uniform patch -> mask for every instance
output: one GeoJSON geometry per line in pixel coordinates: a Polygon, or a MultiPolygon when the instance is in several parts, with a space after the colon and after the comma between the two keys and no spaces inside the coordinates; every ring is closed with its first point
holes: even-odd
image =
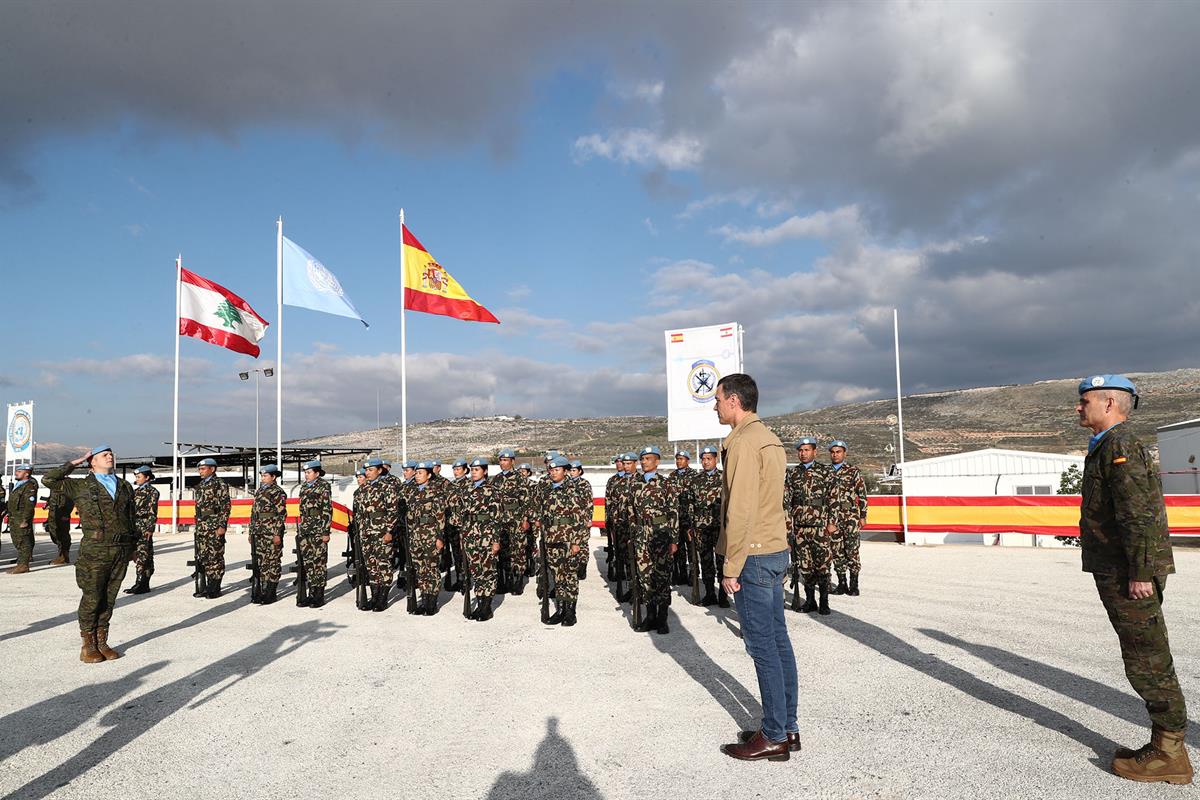
{"type": "Polygon", "coordinates": [[[1112,464],[1122,464],[1126,462],[1127,458],[1123,456],[1114,458],[1112,464]]]}

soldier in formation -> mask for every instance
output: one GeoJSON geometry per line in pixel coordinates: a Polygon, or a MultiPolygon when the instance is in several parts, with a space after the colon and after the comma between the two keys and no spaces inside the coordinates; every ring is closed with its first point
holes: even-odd
{"type": "Polygon", "coordinates": [[[438,612],[437,601],[441,585],[441,575],[439,569],[439,558],[444,545],[443,539],[448,495],[433,479],[433,461],[422,461],[417,464],[414,477],[414,487],[409,493],[407,499],[406,524],[409,548],[409,558],[413,559],[417,583],[417,587],[410,587],[409,591],[421,590],[416,614],[432,616],[438,612]]]}
{"type": "Polygon", "coordinates": [[[225,570],[225,538],[231,506],[230,492],[227,484],[215,475],[217,465],[213,458],[205,458],[199,462],[198,469],[201,480],[194,490],[196,538],[195,568],[203,575],[200,587],[193,596],[215,599],[221,596],[221,584],[225,570]]]}
{"type": "Polygon", "coordinates": [[[547,478],[534,488],[531,499],[533,523],[537,533],[545,538],[547,563],[545,568],[553,573],[555,611],[545,622],[550,625],[574,626],[577,621],[578,575],[577,557],[579,552],[578,535],[581,514],[577,490],[572,487],[566,476],[569,460],[558,454],[548,462],[547,478]]]}
{"type": "Polygon", "coordinates": [[[445,547],[442,552],[442,569],[445,573],[445,582],[444,587],[447,591],[456,592],[462,588],[462,580],[465,568],[461,535],[453,511],[461,496],[463,490],[470,482],[468,460],[459,458],[452,465],[452,477],[446,485],[448,496],[446,520],[444,535],[445,547]],[[455,579],[451,582],[451,569],[455,579]]]}
{"type": "Polygon", "coordinates": [[[299,489],[299,520],[297,524],[297,546],[302,558],[307,590],[307,602],[302,604],[314,608],[323,607],[327,575],[328,547],[333,512],[330,483],[324,479],[325,472],[319,460],[312,460],[304,464],[304,482],[299,489]]]}
{"type": "Polygon", "coordinates": [[[52,491],[46,501],[46,509],[47,515],[44,525],[45,530],[57,548],[57,555],[49,562],[52,566],[70,564],[71,531],[71,515],[73,507],[63,493],[52,491]]]}
{"type": "Polygon", "coordinates": [[[816,461],[817,439],[805,436],[796,443],[801,463],[787,470],[784,489],[784,506],[793,559],[793,582],[798,574],[804,586],[806,598],[800,611],[804,613],[815,611],[822,615],[830,614],[828,601],[830,577],[829,572],[832,560],[831,537],[836,528],[830,513],[830,504],[833,487],[831,468],[816,461]],[[819,590],[819,602],[814,598],[819,590]]]}
{"type": "Polygon", "coordinates": [[[672,483],[657,471],[661,455],[657,446],[645,446],[638,452],[642,473],[633,480],[629,502],[629,516],[637,563],[636,579],[647,607],[646,615],[637,630],[641,632],[655,631],[661,634],[669,633],[667,616],[671,597],[671,568],[672,558],[677,549],[676,539],[679,522],[680,489],[677,483],[672,483]]]}
{"type": "Polygon", "coordinates": [[[567,479],[576,496],[579,509],[575,543],[578,547],[575,560],[578,581],[586,580],[587,568],[590,555],[588,546],[594,503],[591,484],[584,476],[584,468],[581,460],[571,460],[568,465],[567,479]]]}
{"type": "Polygon", "coordinates": [[[358,490],[356,521],[367,572],[371,595],[369,607],[377,613],[386,610],[392,579],[394,538],[399,526],[398,516],[400,507],[399,490],[395,481],[385,481],[383,461],[374,457],[364,463],[365,482],[358,490]]]}
{"type": "Polygon", "coordinates": [[[500,518],[501,546],[498,575],[498,592],[510,591],[515,595],[522,595],[526,575],[527,555],[526,540],[529,528],[528,513],[530,482],[514,471],[515,453],[512,449],[503,449],[499,454],[500,472],[490,478],[500,498],[501,507],[500,518]]]}
{"type": "Polygon", "coordinates": [[[622,566],[621,555],[621,532],[617,520],[618,514],[616,506],[616,488],[624,478],[623,461],[619,453],[613,457],[614,474],[606,481],[604,493],[605,502],[604,511],[604,525],[607,542],[605,550],[606,554],[606,576],[609,581],[625,578],[625,572],[622,566]]]}
{"type": "Polygon", "coordinates": [[[13,483],[10,487],[7,504],[11,541],[17,553],[17,564],[8,571],[10,575],[29,573],[34,545],[33,520],[37,502],[38,482],[32,475],[31,466],[27,464],[18,464],[15,469],[13,483]]]}
{"type": "MultiPolygon", "coordinates": [[[[124,592],[135,595],[148,593],[150,589],[149,581],[154,571],[154,555],[153,536],[157,528],[158,514],[159,492],[153,485],[154,475],[150,466],[143,465],[134,469],[135,481],[134,498],[135,504],[134,515],[135,531],[137,535],[134,554],[135,573],[136,577],[135,583],[124,592]]],[[[55,492],[51,495],[65,496],[60,492],[55,492]]]]}
{"type": "Polygon", "coordinates": [[[696,476],[696,470],[690,466],[690,453],[686,450],[680,450],[675,455],[676,468],[667,476],[668,481],[676,485],[679,495],[679,529],[675,541],[677,547],[672,562],[671,582],[675,585],[686,585],[690,583],[690,577],[688,557],[687,533],[691,527],[690,509],[692,486],[696,476]]]}
{"type": "Polygon", "coordinates": [[[697,473],[692,483],[689,512],[690,527],[689,534],[695,541],[704,593],[701,604],[707,606],[715,604],[722,608],[729,608],[729,598],[719,578],[724,558],[716,554],[715,550],[720,531],[723,478],[718,466],[718,452],[714,446],[706,446],[700,450],[701,469],[697,473]]]}
{"type": "Polygon", "coordinates": [[[281,575],[281,560],[287,513],[287,492],[277,483],[282,471],[277,465],[270,464],[263,467],[260,472],[260,483],[254,494],[248,536],[254,562],[257,566],[258,580],[252,590],[251,603],[267,605],[277,601],[277,590],[281,575]]]}
{"type": "Polygon", "coordinates": [[[834,440],[829,446],[832,486],[830,505],[831,520],[836,527],[831,540],[834,570],[837,576],[837,584],[833,594],[859,596],[859,575],[861,570],[860,551],[860,530],[866,519],[868,508],[868,498],[865,480],[858,468],[846,462],[847,446],[843,440],[834,440]]]}
{"type": "Polygon", "coordinates": [[[459,530],[467,563],[466,574],[475,597],[468,615],[469,619],[483,622],[493,618],[493,602],[497,589],[497,563],[501,547],[501,521],[504,517],[503,502],[500,491],[494,483],[488,480],[488,461],[477,457],[469,463],[469,474],[452,510],[454,524],[459,530]]]}

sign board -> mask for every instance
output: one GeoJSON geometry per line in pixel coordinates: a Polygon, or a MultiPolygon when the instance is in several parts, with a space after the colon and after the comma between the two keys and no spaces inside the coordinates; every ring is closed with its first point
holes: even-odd
{"type": "Polygon", "coordinates": [[[9,404],[6,427],[5,452],[5,464],[26,462],[33,463],[33,403],[29,402],[9,404]]]}
{"type": "Polygon", "coordinates": [[[719,439],[727,435],[730,427],[719,423],[713,407],[717,382],[725,375],[742,372],[742,328],[737,322],[694,328],[669,330],[665,333],[668,419],[668,439],[673,442],[719,439]]]}

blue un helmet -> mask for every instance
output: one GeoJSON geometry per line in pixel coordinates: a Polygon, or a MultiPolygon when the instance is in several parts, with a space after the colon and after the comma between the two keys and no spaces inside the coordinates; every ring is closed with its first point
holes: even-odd
{"type": "Polygon", "coordinates": [[[281,475],[282,473],[279,467],[274,464],[266,464],[259,470],[260,474],[273,474],[277,476],[281,475]]]}
{"type": "Polygon", "coordinates": [[[649,445],[642,448],[637,455],[641,456],[650,455],[661,456],[661,451],[657,446],[649,445]]]}
{"type": "Polygon", "coordinates": [[[810,445],[815,447],[818,443],[817,439],[813,437],[801,437],[796,443],[795,448],[798,449],[802,446],[806,445],[810,445]]]}
{"type": "MultiPolygon", "coordinates": [[[[215,468],[217,466],[217,462],[212,458],[206,458],[198,462],[197,466],[206,466],[215,468]]],[[[102,451],[95,451],[88,456],[93,456],[102,451]]]]}
{"type": "Polygon", "coordinates": [[[367,459],[364,463],[364,468],[368,468],[372,467],[377,468],[382,468],[386,463],[380,458],[374,457],[367,459]]]}
{"type": "Polygon", "coordinates": [[[516,455],[515,451],[510,448],[503,448],[498,454],[498,458],[505,459],[515,459],[516,455]]]}
{"type": "Polygon", "coordinates": [[[1116,390],[1129,392],[1133,399],[1133,408],[1137,409],[1140,397],[1134,383],[1123,375],[1118,374],[1091,375],[1081,381],[1078,388],[1078,392],[1081,396],[1089,391],[1098,390],[1116,390]]]}
{"type": "Polygon", "coordinates": [[[464,467],[468,467],[468,460],[460,458],[453,462],[452,466],[453,468],[464,467]]]}
{"type": "Polygon", "coordinates": [[[148,465],[142,465],[134,469],[134,474],[140,474],[153,475],[152,468],[148,465]]]}
{"type": "Polygon", "coordinates": [[[569,466],[569,461],[563,455],[557,455],[549,460],[549,467],[553,468],[558,467],[562,467],[564,468],[569,466]]]}
{"type": "Polygon", "coordinates": [[[469,462],[468,467],[481,467],[485,469],[485,470],[489,467],[489,463],[487,459],[481,457],[477,457],[469,462]]]}
{"type": "Polygon", "coordinates": [[[435,462],[433,461],[423,461],[415,463],[414,468],[426,470],[432,473],[435,462]]]}
{"type": "Polygon", "coordinates": [[[840,447],[844,449],[844,450],[848,450],[848,447],[845,441],[841,440],[833,440],[829,445],[828,449],[831,450],[836,447],[840,447]]]}
{"type": "Polygon", "coordinates": [[[702,456],[708,454],[718,455],[718,451],[716,447],[711,445],[707,445],[700,450],[700,455],[702,456]]]}

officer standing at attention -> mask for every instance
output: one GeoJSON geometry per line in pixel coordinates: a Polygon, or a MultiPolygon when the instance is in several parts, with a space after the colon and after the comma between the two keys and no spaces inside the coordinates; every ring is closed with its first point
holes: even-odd
{"type": "Polygon", "coordinates": [[[679,488],[656,471],[662,455],[656,446],[645,446],[638,452],[643,473],[635,479],[630,502],[632,529],[637,555],[638,579],[648,606],[647,614],[637,631],[669,634],[668,613],[671,596],[671,561],[677,546],[675,539],[678,530],[679,488]]]}
{"type": "Polygon", "coordinates": [[[832,475],[831,519],[838,529],[833,538],[833,563],[838,582],[833,594],[859,596],[859,575],[861,570],[860,551],[860,529],[866,520],[868,508],[868,498],[865,480],[858,468],[846,462],[847,444],[841,440],[834,440],[829,447],[832,475]]]}
{"type": "Polygon", "coordinates": [[[1162,605],[1168,574],[1175,572],[1159,469],[1140,439],[1124,424],[1139,398],[1135,385],[1126,376],[1109,374],[1086,377],[1078,387],[1079,399],[1076,408],[1080,425],[1092,431],[1083,472],[1080,529],[1083,571],[1092,573],[1101,600],[1119,640],[1126,673],[1132,687],[1144,701],[1152,723],[1150,742],[1136,751],[1120,747],[1110,765],[1117,775],[1139,782],[1191,783],[1194,774],[1184,743],[1187,725],[1186,707],[1172,659],[1162,605]]]}
{"type": "MultiPolygon", "coordinates": [[[[221,584],[225,570],[225,538],[231,506],[229,487],[216,474],[216,461],[210,457],[199,461],[198,470],[201,480],[194,490],[197,542],[198,551],[195,555],[196,569],[203,571],[205,578],[203,595],[212,600],[221,596],[221,584]]],[[[203,596],[198,591],[194,596],[203,596]]]]}
{"type": "Polygon", "coordinates": [[[122,657],[107,642],[110,622],[118,593],[132,555],[136,536],[134,518],[135,497],[132,487],[113,473],[114,457],[110,447],[101,445],[80,458],[49,471],[43,479],[49,489],[65,493],[78,510],[82,532],[79,553],[75,564],[77,584],[82,592],[78,613],[82,642],[80,660],[86,663],[97,663],[122,657]],[[67,476],[84,462],[90,465],[91,473],[82,480],[68,480],[67,476]]]}
{"type": "Polygon", "coordinates": [[[831,522],[829,505],[833,485],[830,467],[816,462],[817,439],[805,436],[796,443],[801,463],[787,471],[784,487],[784,507],[793,549],[792,557],[796,560],[805,588],[806,600],[800,611],[804,613],[815,611],[822,615],[829,615],[829,572],[832,561],[831,537],[837,526],[831,522]],[[818,587],[820,591],[820,603],[815,602],[814,595],[818,587]]]}
{"type": "Polygon", "coordinates": [[[143,465],[135,468],[134,512],[137,537],[134,560],[136,573],[136,582],[124,593],[136,595],[148,593],[150,589],[149,582],[154,570],[153,535],[157,527],[158,515],[159,492],[153,485],[154,475],[150,466],[143,465]]]}
{"type": "MultiPolygon", "coordinates": [[[[278,584],[281,574],[281,559],[283,539],[285,533],[287,493],[277,482],[282,470],[276,465],[271,464],[263,466],[260,472],[261,483],[254,494],[248,533],[249,542],[258,564],[259,576],[258,593],[252,592],[251,603],[269,605],[276,601],[278,584]]],[[[301,604],[297,597],[297,606],[301,604]]]]}
{"type": "Polygon", "coordinates": [[[15,467],[15,481],[9,490],[8,509],[11,540],[17,552],[17,565],[7,571],[10,575],[29,573],[34,544],[33,519],[37,501],[38,483],[31,475],[31,466],[27,464],[20,464],[15,467]]]}

